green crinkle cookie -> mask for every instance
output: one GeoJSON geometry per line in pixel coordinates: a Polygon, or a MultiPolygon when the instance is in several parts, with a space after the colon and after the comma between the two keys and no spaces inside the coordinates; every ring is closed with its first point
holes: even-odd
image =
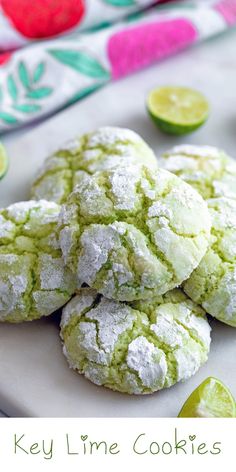
{"type": "Polygon", "coordinates": [[[74,188],[82,171],[90,174],[118,166],[124,166],[132,164],[143,164],[155,168],[157,167],[157,160],[152,150],[139,135],[129,129],[125,129],[112,127],[103,127],[94,132],[85,135],[67,143],[64,147],[48,158],[47,158],[39,175],[32,186],[31,197],[37,200],[42,198],[59,204],[65,202],[68,196],[74,188]]]}
{"type": "Polygon", "coordinates": [[[34,201],[16,203],[0,211],[0,321],[18,322],[36,319],[50,314],[65,304],[75,291],[75,280],[71,272],[64,264],[56,233],[56,229],[60,206],[54,203],[42,200],[38,202],[34,201]]]}
{"type": "Polygon", "coordinates": [[[165,170],[154,170],[144,167],[131,166],[100,172],[93,175],[81,174],[75,189],[62,209],[59,220],[60,242],[65,261],[78,277],[79,287],[83,282],[109,298],[125,301],[147,298],[151,295],[164,293],[182,283],[198,265],[207,250],[210,232],[210,218],[206,203],[198,193],[180,179],[165,170]]]}
{"type": "Polygon", "coordinates": [[[184,285],[185,292],[196,302],[202,305],[207,312],[221,321],[232,326],[236,327],[236,200],[224,198],[208,199],[208,206],[212,219],[212,227],[211,246],[197,268],[192,274],[189,279],[184,285]]]}
{"type": "Polygon", "coordinates": [[[178,146],[163,155],[161,165],[170,170],[197,189],[206,199],[212,220],[211,241],[210,247],[200,264],[184,285],[184,290],[194,301],[202,305],[208,313],[225,323],[236,327],[236,163],[222,151],[206,146],[178,146]]]}
{"type": "Polygon", "coordinates": [[[213,198],[222,196],[232,198],[236,198],[236,162],[223,151],[214,147],[207,146],[181,145],[173,148],[163,154],[159,162],[160,166],[180,177],[186,182],[193,186],[205,199],[213,198]]]}
{"type": "Polygon", "coordinates": [[[80,289],[77,296],[71,300],[63,310],[61,325],[61,335],[63,342],[63,350],[70,366],[84,375],[95,384],[102,385],[111,389],[130,394],[147,394],[171,386],[179,381],[184,381],[194,374],[207,359],[210,343],[210,327],[203,310],[188,298],[181,290],[177,289],[162,296],[157,296],[147,301],[140,301],[128,304],[108,299],[98,294],[93,289],[80,289]]]}

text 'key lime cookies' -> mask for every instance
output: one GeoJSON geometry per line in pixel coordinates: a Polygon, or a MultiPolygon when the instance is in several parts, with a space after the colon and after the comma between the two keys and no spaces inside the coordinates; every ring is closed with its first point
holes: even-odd
{"type": "Polygon", "coordinates": [[[132,130],[115,127],[103,127],[91,133],[85,134],[67,143],[59,150],[47,158],[32,187],[31,193],[31,197],[37,200],[42,198],[50,201],[54,201],[59,204],[65,202],[67,198],[76,185],[81,172],[92,174],[98,171],[104,170],[118,166],[137,165],[143,164],[155,168],[157,167],[157,160],[152,150],[140,136],[132,130]]]}
{"type": "Polygon", "coordinates": [[[70,270],[64,264],[56,233],[56,229],[60,207],[54,203],[41,200],[37,202],[33,201],[23,202],[14,204],[0,211],[0,321],[20,322],[39,318],[50,314],[65,304],[71,297],[75,290],[75,281],[70,270]]]}
{"type": "Polygon", "coordinates": [[[177,289],[162,296],[145,301],[134,302],[129,304],[107,299],[91,289],[79,289],[78,295],[70,301],[64,309],[61,321],[61,335],[63,342],[63,351],[71,367],[83,374],[91,381],[96,384],[105,386],[113,390],[131,394],[148,394],[173,385],[177,382],[185,380],[194,374],[207,359],[210,345],[210,327],[202,309],[191,301],[181,290],[177,289]]]}
{"type": "Polygon", "coordinates": [[[145,167],[139,168],[134,166],[98,172],[92,176],[82,174],[74,191],[62,207],[59,219],[60,242],[65,262],[77,276],[79,285],[85,283],[109,298],[127,301],[146,298],[153,294],[161,294],[181,284],[197,266],[207,250],[210,232],[210,218],[206,203],[197,192],[174,175],[164,170],[152,170],[145,167]]]}

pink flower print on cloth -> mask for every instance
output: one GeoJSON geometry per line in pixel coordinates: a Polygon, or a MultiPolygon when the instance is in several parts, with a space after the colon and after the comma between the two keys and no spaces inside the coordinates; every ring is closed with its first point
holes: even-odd
{"type": "Polygon", "coordinates": [[[174,20],[159,21],[152,23],[141,24],[118,32],[111,36],[108,42],[108,56],[111,63],[112,71],[112,77],[116,79],[134,72],[147,66],[182,49],[196,41],[198,35],[197,31],[192,23],[185,19],[172,19],[174,20]]]}
{"type": "Polygon", "coordinates": [[[225,19],[228,25],[234,25],[236,20],[236,1],[234,0],[221,0],[218,5],[215,6],[216,10],[220,12],[225,19]]]}

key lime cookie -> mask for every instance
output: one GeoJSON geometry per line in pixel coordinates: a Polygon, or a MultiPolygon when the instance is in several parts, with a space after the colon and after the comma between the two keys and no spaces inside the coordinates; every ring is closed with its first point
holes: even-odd
{"type": "Polygon", "coordinates": [[[75,281],[69,269],[65,267],[55,232],[60,208],[56,203],[44,201],[28,201],[14,204],[0,211],[0,321],[20,322],[36,319],[50,314],[65,304],[75,291],[75,281]]]}
{"type": "Polygon", "coordinates": [[[208,206],[212,219],[212,228],[211,245],[209,249],[199,265],[184,285],[185,292],[196,302],[200,304],[206,311],[219,320],[236,328],[236,200],[224,198],[208,199],[208,206]]]}
{"type": "Polygon", "coordinates": [[[75,369],[95,384],[100,385],[122,392],[132,394],[148,394],[173,385],[177,382],[186,380],[195,373],[207,359],[210,345],[210,328],[204,311],[194,303],[180,290],[176,289],[162,296],[157,296],[147,301],[137,301],[129,304],[107,299],[91,289],[84,288],[79,290],[78,295],[70,301],[64,309],[61,321],[61,335],[63,342],[63,350],[71,368],[75,369]]]}
{"type": "Polygon", "coordinates": [[[128,129],[112,127],[103,127],[91,133],[83,135],[68,143],[45,161],[44,165],[32,188],[31,197],[37,200],[41,198],[58,203],[65,202],[68,196],[74,188],[79,178],[81,172],[92,174],[98,171],[104,170],[118,166],[126,166],[132,164],[144,164],[153,168],[157,168],[157,160],[152,150],[139,135],[128,129]]]}
{"type": "Polygon", "coordinates": [[[210,232],[210,218],[206,203],[198,193],[176,176],[164,170],[154,170],[144,167],[136,167],[118,168],[97,173],[91,176],[84,173],[80,174],[76,188],[62,207],[59,219],[60,243],[66,264],[77,274],[79,286],[85,283],[107,297],[123,301],[130,301],[149,297],[154,294],[162,294],[182,283],[198,265],[207,250],[210,232]]]}
{"type": "Polygon", "coordinates": [[[193,186],[205,199],[213,198],[222,196],[232,198],[236,198],[236,162],[223,151],[214,147],[208,146],[182,145],[173,148],[163,154],[159,162],[160,166],[180,177],[186,182],[193,186]]]}
{"type": "Polygon", "coordinates": [[[222,151],[206,146],[191,146],[187,145],[176,147],[164,154],[161,160],[161,165],[170,170],[197,189],[206,200],[212,221],[211,240],[210,248],[199,265],[184,285],[184,290],[194,301],[202,305],[208,313],[225,323],[236,327],[236,163],[222,151]],[[218,196],[214,198],[208,198],[218,196]]]}

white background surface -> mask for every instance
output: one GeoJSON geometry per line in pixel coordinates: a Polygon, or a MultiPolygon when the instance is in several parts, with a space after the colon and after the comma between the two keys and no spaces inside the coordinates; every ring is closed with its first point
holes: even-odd
{"type": "MultiPolygon", "coordinates": [[[[11,159],[11,165],[8,175],[0,184],[0,198],[1,206],[28,198],[30,183],[40,164],[46,155],[76,134],[91,130],[101,125],[114,125],[132,128],[141,134],[155,150],[158,156],[164,150],[176,144],[185,142],[201,144],[210,144],[222,147],[236,158],[236,30],[226,35],[216,38],[138,74],[106,87],[83,101],[36,127],[14,132],[3,137],[11,159]],[[145,110],[145,97],[150,89],[161,84],[177,84],[195,87],[203,91],[211,104],[211,115],[207,125],[192,135],[183,138],[169,137],[160,133],[150,121],[145,110]]],[[[164,417],[177,415],[185,399],[195,387],[209,375],[217,376],[227,384],[236,396],[236,331],[232,328],[212,321],[212,346],[208,363],[189,381],[153,395],[141,397],[127,396],[94,386],[81,376],[69,370],[62,354],[58,333],[58,317],[53,316],[41,321],[16,325],[1,324],[0,329],[0,408],[9,415],[28,416],[97,416],[164,417]]]]}

